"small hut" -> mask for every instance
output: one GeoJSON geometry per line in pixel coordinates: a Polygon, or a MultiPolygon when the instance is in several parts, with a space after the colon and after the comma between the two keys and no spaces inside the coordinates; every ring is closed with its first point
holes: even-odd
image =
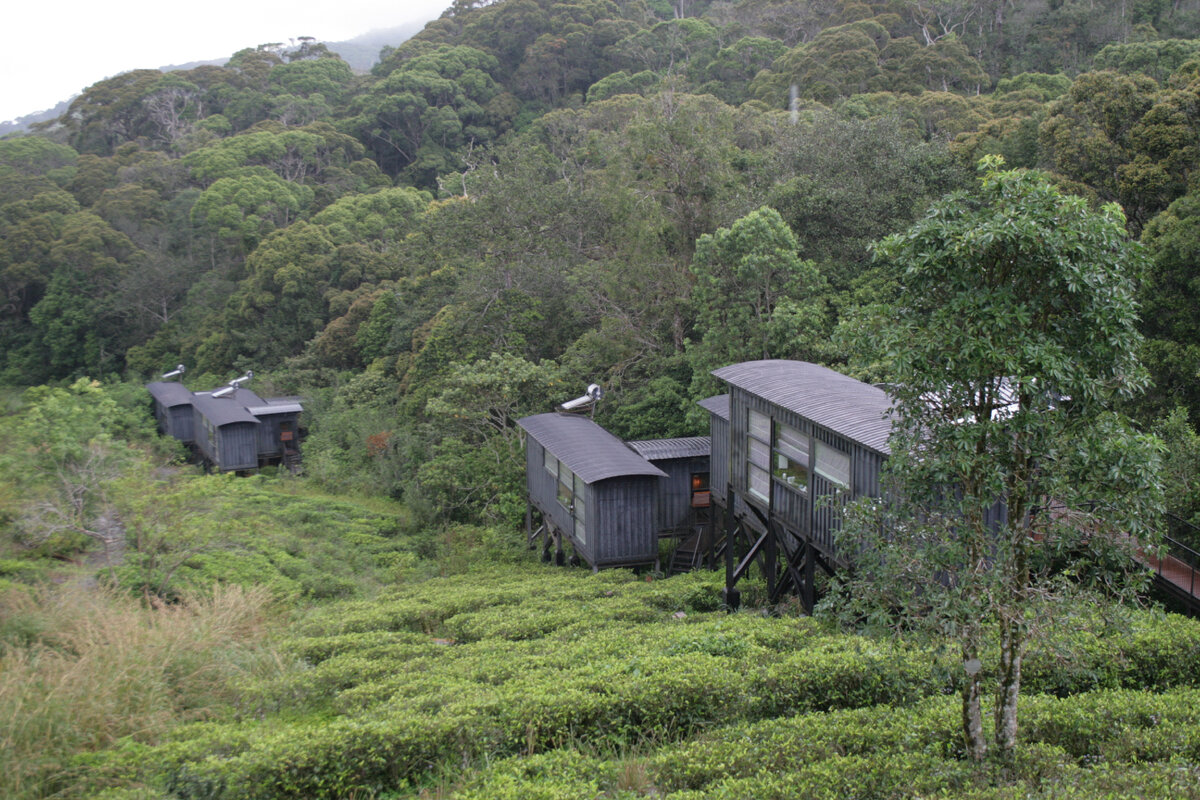
{"type": "Polygon", "coordinates": [[[544,527],[546,552],[554,541],[561,556],[564,538],[576,554],[594,568],[651,565],[658,559],[658,531],[655,518],[655,497],[660,481],[668,475],[588,417],[569,413],[554,412],[523,418],[518,423],[527,434],[526,471],[530,507],[540,512],[544,527]]]}
{"type": "Polygon", "coordinates": [[[250,378],[250,374],[223,388],[206,392],[191,392],[178,382],[153,382],[146,386],[153,399],[153,411],[160,431],[194,448],[204,462],[219,471],[239,471],[255,469],[266,464],[283,463],[292,468],[299,460],[299,416],[303,409],[298,398],[263,398],[239,384],[250,378]]]}
{"type": "Polygon", "coordinates": [[[687,437],[669,439],[630,441],[627,446],[665,473],[665,477],[660,479],[656,493],[655,524],[661,536],[690,530],[698,509],[706,509],[711,505],[710,482],[710,437],[687,437]]]}
{"type": "Polygon", "coordinates": [[[186,444],[193,444],[195,440],[193,421],[193,394],[180,383],[174,382],[155,381],[146,386],[153,399],[153,411],[160,433],[171,436],[186,444]]]}
{"type": "Polygon", "coordinates": [[[237,388],[215,397],[213,392],[198,392],[194,394],[193,406],[197,448],[205,460],[219,471],[253,470],[259,466],[258,449],[258,430],[261,424],[258,418],[246,407],[262,405],[262,399],[248,389],[237,388]]]}

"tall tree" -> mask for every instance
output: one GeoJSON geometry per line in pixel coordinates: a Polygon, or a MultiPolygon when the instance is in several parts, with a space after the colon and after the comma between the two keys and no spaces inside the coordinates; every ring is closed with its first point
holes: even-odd
{"type": "Polygon", "coordinates": [[[696,310],[699,340],[690,350],[697,378],[705,379],[709,370],[728,363],[760,358],[812,356],[811,349],[817,333],[824,329],[823,296],[827,285],[812,262],[799,259],[797,238],[775,210],[764,206],[711,235],[700,236],[692,263],[695,282],[691,296],[696,310]]]}
{"type": "Polygon", "coordinates": [[[1022,658],[1042,604],[1053,598],[1065,565],[1077,575],[1094,574],[1101,564],[1134,571],[1133,547],[1151,545],[1161,500],[1158,440],[1134,434],[1108,409],[1113,402],[1141,391],[1147,382],[1135,356],[1139,342],[1133,284],[1144,258],[1124,233],[1124,217],[1115,203],[1093,212],[1082,198],[1063,195],[1042,172],[997,170],[1002,161],[991,158],[977,190],[948,195],[907,231],[884,239],[876,248],[903,288],[893,309],[894,323],[876,330],[874,345],[891,358],[895,403],[889,467],[892,484],[881,530],[879,518],[848,525],[841,546],[860,555],[859,576],[850,582],[857,614],[901,612],[904,622],[918,622],[955,636],[961,645],[963,734],[969,754],[979,760],[987,753],[980,703],[986,627],[993,625],[998,638],[994,730],[996,754],[1004,764],[1014,758],[1022,658]]]}

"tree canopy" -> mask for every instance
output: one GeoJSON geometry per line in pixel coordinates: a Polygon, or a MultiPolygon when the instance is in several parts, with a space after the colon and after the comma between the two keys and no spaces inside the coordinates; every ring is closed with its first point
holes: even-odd
{"type": "Polygon", "coordinates": [[[847,527],[843,546],[862,557],[847,600],[854,613],[900,614],[904,624],[933,624],[961,643],[964,739],[969,754],[981,759],[986,751],[980,708],[984,626],[995,626],[999,644],[997,663],[985,672],[996,676],[994,742],[1001,761],[1014,758],[1022,658],[1030,637],[1059,589],[1062,574],[1095,575],[1097,586],[1120,588],[1119,574],[1134,571],[1133,548],[1153,546],[1162,494],[1158,443],[1130,429],[1112,407],[1144,389],[1147,376],[1138,363],[1136,284],[1144,269],[1144,255],[1128,238],[1120,209],[1112,204],[1094,212],[1082,198],[1064,194],[1041,172],[1001,169],[998,159],[986,159],[977,190],[948,195],[908,230],[884,239],[875,250],[902,288],[873,344],[889,363],[895,402],[887,501],[876,508],[886,521],[867,515],[847,527]],[[1128,557],[1105,559],[1110,550],[1128,557]]]}

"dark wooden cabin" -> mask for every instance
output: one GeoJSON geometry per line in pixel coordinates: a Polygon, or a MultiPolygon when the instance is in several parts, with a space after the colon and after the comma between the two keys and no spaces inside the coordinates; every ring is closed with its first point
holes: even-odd
{"type": "Polygon", "coordinates": [[[256,469],[259,465],[258,450],[259,420],[246,406],[263,404],[261,398],[249,390],[239,388],[222,397],[214,397],[212,392],[198,392],[194,394],[193,406],[197,448],[205,460],[218,471],[233,471],[256,469]]]}
{"type": "Polygon", "coordinates": [[[653,565],[658,557],[658,530],[655,519],[655,499],[660,480],[668,475],[585,415],[554,412],[523,418],[518,423],[526,433],[526,471],[531,517],[534,509],[541,515],[546,554],[553,542],[561,563],[564,538],[577,555],[594,569],[653,565]]]}
{"type": "Polygon", "coordinates": [[[193,420],[193,394],[180,383],[159,381],[150,383],[146,387],[153,399],[153,411],[160,433],[171,436],[186,444],[193,444],[195,440],[193,420]]]}
{"type": "Polygon", "coordinates": [[[831,573],[840,561],[833,542],[845,502],[861,496],[880,495],[880,471],[889,454],[891,399],[883,390],[812,363],[782,360],[762,360],[729,365],[712,373],[729,387],[728,408],[724,417],[717,397],[704,401],[714,423],[714,441],[718,427],[727,427],[727,481],[721,505],[726,534],[727,602],[737,605],[736,583],[757,560],[767,575],[768,593],[774,599],[785,592],[798,592],[807,608],[812,609],[815,567],[831,573]]]}
{"type": "Polygon", "coordinates": [[[298,462],[299,416],[303,409],[296,398],[273,398],[265,400],[252,391],[238,386],[206,392],[191,392],[178,382],[154,382],[146,386],[154,401],[153,409],[160,431],[192,446],[206,464],[220,471],[252,470],[267,464],[282,463],[293,466],[298,462]]]}
{"type": "Polygon", "coordinates": [[[298,455],[299,415],[303,409],[299,401],[293,398],[269,398],[257,405],[247,405],[247,411],[258,419],[260,424],[257,430],[257,451],[260,461],[269,462],[288,459],[292,454],[298,455]]]}
{"type": "Polygon", "coordinates": [[[698,509],[707,509],[711,504],[710,477],[710,437],[687,437],[668,439],[629,441],[627,446],[664,472],[665,476],[659,480],[656,494],[654,523],[661,536],[688,531],[696,519],[698,509]]]}

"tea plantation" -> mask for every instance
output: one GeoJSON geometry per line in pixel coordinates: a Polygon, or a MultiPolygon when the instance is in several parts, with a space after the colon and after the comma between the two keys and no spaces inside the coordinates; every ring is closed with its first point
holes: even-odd
{"type": "Polygon", "coordinates": [[[300,665],[271,679],[245,685],[229,718],[179,727],[157,745],[129,742],[80,762],[68,783],[118,797],[241,798],[391,797],[521,798],[1072,797],[1200,797],[1200,623],[1142,612],[1078,619],[1029,656],[1023,711],[1024,748],[1015,773],[1001,779],[960,759],[959,699],[953,692],[952,654],[830,632],[812,619],[724,613],[717,606],[720,576],[708,572],[646,582],[624,571],[601,574],[513,562],[390,589],[374,599],[327,603],[294,623],[281,647],[300,665]]]}

